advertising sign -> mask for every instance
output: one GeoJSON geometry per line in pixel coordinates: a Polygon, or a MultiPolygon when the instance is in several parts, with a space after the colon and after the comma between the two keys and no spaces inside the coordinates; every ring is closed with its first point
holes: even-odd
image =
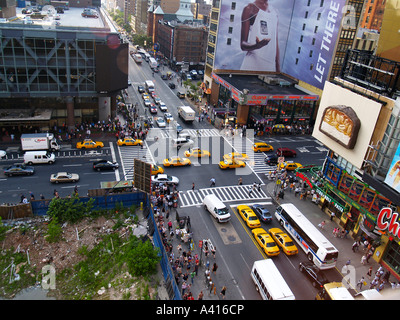
{"type": "Polygon", "coordinates": [[[397,191],[400,192],[400,163],[400,145],[399,145],[394,156],[388,172],[385,178],[384,182],[391,187],[397,191]]]}
{"type": "Polygon", "coordinates": [[[283,72],[318,88],[322,89],[328,74],[340,27],[345,0],[337,0],[321,5],[322,1],[308,1],[307,5],[302,1],[289,0],[285,1],[271,0],[262,0],[235,2],[235,6],[231,1],[223,0],[221,6],[218,33],[218,41],[215,52],[214,68],[220,70],[243,70],[248,71],[283,72]]]}

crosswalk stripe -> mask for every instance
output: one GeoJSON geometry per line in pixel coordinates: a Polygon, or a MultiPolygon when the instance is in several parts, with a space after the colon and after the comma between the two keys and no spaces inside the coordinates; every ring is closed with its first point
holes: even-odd
{"type": "Polygon", "coordinates": [[[214,187],[204,188],[194,192],[191,190],[184,191],[180,191],[179,196],[180,208],[184,207],[197,206],[202,204],[204,197],[210,194],[215,194],[221,201],[226,202],[236,201],[251,200],[267,200],[271,198],[265,194],[263,190],[258,191],[257,189],[253,190],[251,194],[248,194],[252,187],[252,185],[234,185],[232,186],[214,187]]]}

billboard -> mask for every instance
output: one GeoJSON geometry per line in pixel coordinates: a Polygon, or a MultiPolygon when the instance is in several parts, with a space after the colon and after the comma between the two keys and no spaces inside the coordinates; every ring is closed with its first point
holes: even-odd
{"type": "Polygon", "coordinates": [[[382,106],[382,104],[340,86],[327,81],[325,84],[312,135],[330,149],[345,159],[359,169],[362,167],[382,106]]]}
{"type": "Polygon", "coordinates": [[[399,172],[400,166],[400,145],[399,145],[394,156],[384,181],[385,183],[394,189],[398,192],[400,192],[400,170],[399,172]]]}
{"type": "Polygon", "coordinates": [[[323,0],[308,0],[307,6],[303,1],[289,0],[285,1],[269,0],[243,1],[234,3],[223,0],[221,6],[218,30],[218,40],[215,51],[214,69],[221,70],[237,70],[263,72],[282,72],[322,89],[328,74],[331,60],[335,49],[336,41],[340,27],[345,0],[331,1],[325,5],[323,0]]]}

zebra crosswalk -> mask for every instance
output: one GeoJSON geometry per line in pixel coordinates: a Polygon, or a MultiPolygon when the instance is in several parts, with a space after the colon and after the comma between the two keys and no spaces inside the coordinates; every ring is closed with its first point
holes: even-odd
{"type": "MultiPolygon", "coordinates": [[[[184,129],[183,132],[186,135],[194,137],[209,137],[220,136],[219,130],[215,129],[184,129]]],[[[149,131],[149,135],[153,136],[157,136],[161,138],[175,138],[176,136],[176,131],[169,128],[164,129],[158,128],[151,128],[149,131]]]]}
{"type": "Polygon", "coordinates": [[[118,146],[118,151],[121,159],[124,178],[126,180],[133,180],[134,168],[134,159],[138,159],[150,163],[154,163],[153,159],[146,142],[145,142],[142,148],[138,146],[118,146]]]}
{"type": "Polygon", "coordinates": [[[224,137],[232,146],[236,152],[242,153],[246,153],[249,158],[245,163],[251,168],[254,173],[259,174],[267,174],[272,171],[276,170],[275,166],[271,166],[265,163],[266,156],[264,152],[259,152],[257,153],[253,151],[252,146],[255,143],[248,138],[241,138],[237,137],[232,138],[228,138],[224,137]]]}
{"type": "Polygon", "coordinates": [[[226,202],[236,201],[251,200],[267,200],[272,199],[261,189],[260,191],[256,189],[252,191],[252,185],[236,185],[234,186],[229,186],[215,187],[205,188],[193,191],[194,190],[180,191],[179,194],[179,203],[181,208],[185,207],[198,206],[202,204],[204,197],[210,194],[215,194],[221,201],[226,202]]]}

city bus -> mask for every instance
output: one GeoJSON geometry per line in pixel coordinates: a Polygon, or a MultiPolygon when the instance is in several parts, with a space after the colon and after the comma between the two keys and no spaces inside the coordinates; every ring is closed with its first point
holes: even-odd
{"type": "Polygon", "coordinates": [[[308,259],[316,265],[320,269],[329,269],[335,267],[338,256],[338,251],[318,229],[291,203],[279,205],[275,212],[275,216],[280,223],[293,237],[306,254],[308,259]]]}
{"type": "Polygon", "coordinates": [[[354,298],[345,286],[340,282],[332,282],[330,283],[324,284],[324,285],[321,291],[317,294],[316,299],[317,300],[355,300],[354,298]]]}
{"type": "Polygon", "coordinates": [[[284,279],[272,260],[270,259],[266,259],[254,262],[251,272],[251,276],[256,286],[256,289],[264,300],[295,300],[295,297],[284,279]]]}

